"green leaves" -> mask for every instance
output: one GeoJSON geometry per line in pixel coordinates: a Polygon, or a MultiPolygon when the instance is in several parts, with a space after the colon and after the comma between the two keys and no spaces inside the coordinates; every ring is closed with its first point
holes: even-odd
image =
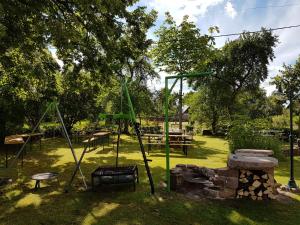
{"type": "Polygon", "coordinates": [[[188,72],[194,70],[197,65],[205,62],[205,58],[208,56],[213,39],[206,35],[201,35],[200,31],[194,23],[188,21],[188,16],[185,16],[181,24],[177,26],[175,22],[169,13],[166,13],[166,18],[163,25],[157,30],[155,34],[159,39],[156,45],[152,51],[152,55],[154,59],[155,64],[161,68],[161,70],[172,73],[179,73],[188,72]]]}
{"type": "Polygon", "coordinates": [[[283,70],[280,70],[280,73],[276,76],[275,76],[271,82],[272,85],[273,83],[276,87],[278,92],[285,95],[287,99],[289,94],[295,95],[300,93],[300,57],[298,57],[298,58],[295,65],[283,65],[283,70]]]}

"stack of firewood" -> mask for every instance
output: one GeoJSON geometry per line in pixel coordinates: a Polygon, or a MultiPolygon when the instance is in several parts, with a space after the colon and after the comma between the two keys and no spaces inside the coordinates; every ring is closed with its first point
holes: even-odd
{"type": "Polygon", "coordinates": [[[253,200],[273,199],[275,198],[276,190],[275,186],[274,177],[273,175],[262,170],[240,170],[239,179],[239,186],[237,190],[237,198],[249,198],[253,200]]]}

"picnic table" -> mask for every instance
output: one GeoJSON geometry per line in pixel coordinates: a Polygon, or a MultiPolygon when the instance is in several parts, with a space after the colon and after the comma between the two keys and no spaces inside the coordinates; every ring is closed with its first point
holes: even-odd
{"type": "MultiPolygon", "coordinates": [[[[89,151],[90,149],[90,147],[96,147],[98,145],[98,141],[103,139],[107,137],[108,139],[108,146],[109,144],[110,139],[109,141],[109,139],[111,132],[105,131],[100,131],[102,132],[97,132],[91,135],[91,137],[84,140],[83,143],[84,145],[88,145],[89,151]]],[[[102,142],[103,146],[103,150],[104,148],[104,142],[102,142]]]]}
{"type": "MultiPolygon", "coordinates": [[[[173,134],[169,135],[169,141],[170,147],[182,147],[182,149],[185,155],[187,155],[188,146],[192,146],[193,144],[191,143],[192,139],[192,137],[191,135],[179,134],[173,134]]],[[[148,155],[149,153],[152,145],[163,146],[167,143],[165,142],[164,138],[165,138],[164,134],[144,134],[144,138],[145,136],[148,140],[149,141],[145,144],[148,145],[148,155]],[[150,141],[153,140],[154,142],[150,141]]]]}
{"type": "MultiPolygon", "coordinates": [[[[17,152],[24,143],[24,142],[23,138],[17,135],[10,135],[5,137],[4,145],[1,146],[1,150],[4,150],[5,154],[5,166],[7,169],[8,165],[8,154],[12,152],[17,152]]],[[[22,158],[22,167],[23,165],[23,160],[24,156],[22,152],[21,156],[22,158]]]]}
{"type": "Polygon", "coordinates": [[[32,143],[39,141],[39,148],[41,151],[41,140],[44,134],[42,133],[27,133],[23,134],[17,134],[16,136],[22,137],[25,142],[29,137],[30,139],[29,141],[30,145],[30,151],[32,148],[32,143]]]}

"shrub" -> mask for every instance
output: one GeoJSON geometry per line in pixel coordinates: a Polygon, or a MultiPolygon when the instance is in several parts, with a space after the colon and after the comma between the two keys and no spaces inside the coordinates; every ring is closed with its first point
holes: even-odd
{"type": "Polygon", "coordinates": [[[228,135],[230,152],[234,152],[237,149],[253,148],[254,149],[268,149],[274,151],[274,156],[279,159],[283,159],[282,149],[281,151],[282,143],[278,138],[274,136],[263,136],[260,132],[260,128],[258,128],[256,123],[252,121],[235,121],[232,125],[229,131],[228,135]]]}

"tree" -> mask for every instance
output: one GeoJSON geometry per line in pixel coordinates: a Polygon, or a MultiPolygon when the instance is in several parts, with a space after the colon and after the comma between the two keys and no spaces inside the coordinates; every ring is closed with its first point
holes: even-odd
{"type": "MultiPolygon", "coordinates": [[[[213,43],[213,39],[207,35],[201,35],[200,31],[193,22],[188,22],[188,16],[184,16],[183,20],[179,26],[177,26],[175,21],[169,13],[166,13],[166,18],[162,26],[155,33],[159,40],[155,46],[152,51],[152,55],[154,59],[155,64],[163,71],[169,73],[180,74],[187,73],[193,70],[195,66],[201,63],[205,63],[207,56],[209,55],[210,49],[213,43]]],[[[179,102],[179,128],[182,129],[182,79],[180,79],[179,102]]]]}
{"type": "Polygon", "coordinates": [[[58,86],[58,98],[60,106],[59,107],[67,130],[69,133],[74,124],[79,121],[87,118],[94,119],[98,113],[102,111],[100,107],[97,107],[97,97],[98,93],[102,90],[99,82],[94,79],[92,73],[88,72],[83,69],[79,68],[75,65],[76,66],[72,66],[59,75],[57,84],[58,86]]]}
{"type": "Polygon", "coordinates": [[[270,116],[274,116],[283,114],[284,109],[284,105],[285,101],[283,96],[282,96],[278,93],[274,92],[269,96],[267,98],[267,106],[266,104],[267,110],[267,114],[270,116]]]}
{"type": "MultiPolygon", "coordinates": [[[[294,101],[294,97],[295,98],[299,99],[300,89],[300,55],[296,61],[295,65],[283,65],[283,70],[280,70],[280,73],[274,77],[270,83],[275,85],[277,89],[277,92],[281,94],[284,98],[285,101],[290,103],[291,104],[290,100],[294,101]]],[[[300,134],[300,120],[298,120],[299,122],[298,126],[299,132],[300,134]]]]}
{"type": "Polygon", "coordinates": [[[265,90],[260,88],[256,89],[258,90],[247,91],[241,92],[237,97],[236,110],[236,114],[239,114],[247,117],[253,120],[253,119],[262,118],[268,116],[268,106],[267,101],[268,101],[265,90]]]}
{"type": "Polygon", "coordinates": [[[211,127],[213,133],[216,135],[220,119],[223,118],[226,113],[225,108],[221,107],[223,100],[222,89],[221,87],[217,88],[202,87],[198,91],[188,95],[186,99],[186,104],[190,106],[189,114],[190,116],[190,120],[199,122],[200,124],[204,124],[209,127],[211,127]]]}
{"type": "MultiPolygon", "coordinates": [[[[151,69],[146,53],[152,42],[146,38],[146,32],[153,24],[156,18],[155,10],[147,13],[145,7],[138,7],[134,10],[129,11],[128,7],[133,5],[136,1],[115,0],[111,1],[63,1],[59,0],[41,1],[15,0],[11,1],[3,0],[0,4],[0,62],[1,76],[9,68],[6,55],[16,50],[22,55],[31,57],[33,52],[42,52],[50,46],[56,48],[58,57],[63,61],[62,76],[58,75],[59,79],[64,81],[62,88],[66,90],[60,90],[59,97],[65,107],[64,115],[69,118],[67,123],[71,126],[80,117],[74,114],[77,108],[69,105],[78,100],[90,105],[86,109],[91,109],[97,94],[94,90],[92,97],[91,92],[96,86],[93,81],[105,83],[110,81],[112,76],[129,72],[132,80],[141,75],[145,80],[151,69]],[[82,79],[90,84],[80,82],[79,78],[87,76],[92,79],[82,79]],[[88,91],[79,96],[78,90],[88,91]],[[89,96],[92,100],[88,101],[89,96]]],[[[5,92],[11,88],[1,87],[1,98],[13,92],[5,92]]],[[[24,80],[17,72],[12,75],[18,80],[24,80]]],[[[23,66],[30,66],[33,60],[28,60],[23,66]]],[[[50,81],[53,75],[46,73],[46,74],[50,81]]],[[[47,64],[49,60],[44,58],[42,63],[47,64]]],[[[87,115],[83,109],[82,115],[87,115]]],[[[21,93],[20,88],[15,91],[21,93]]],[[[6,104],[7,108],[13,104],[6,104]]]]}
{"type": "Polygon", "coordinates": [[[25,119],[32,126],[37,123],[37,121],[40,117],[46,102],[56,96],[56,88],[55,75],[58,71],[58,66],[47,49],[44,49],[40,51],[33,51],[25,55],[19,48],[10,48],[5,54],[0,56],[0,115],[1,113],[0,126],[1,133],[0,142],[2,143],[7,132],[15,132],[17,127],[22,127],[25,119]],[[16,129],[11,129],[13,127],[16,129]]]}
{"type": "MultiPolygon", "coordinates": [[[[239,94],[243,92],[250,92],[258,90],[260,83],[266,79],[268,75],[268,63],[274,59],[274,48],[278,40],[276,36],[273,35],[271,31],[263,29],[258,33],[243,33],[238,39],[228,42],[220,49],[215,49],[207,64],[207,70],[213,71],[213,75],[205,77],[194,79],[193,85],[197,88],[205,86],[210,88],[210,89],[223,87],[218,91],[222,92],[222,104],[217,105],[219,108],[224,107],[232,120],[237,110],[237,99],[239,94]]],[[[199,68],[203,68],[203,64],[200,64],[199,68]]]]}

